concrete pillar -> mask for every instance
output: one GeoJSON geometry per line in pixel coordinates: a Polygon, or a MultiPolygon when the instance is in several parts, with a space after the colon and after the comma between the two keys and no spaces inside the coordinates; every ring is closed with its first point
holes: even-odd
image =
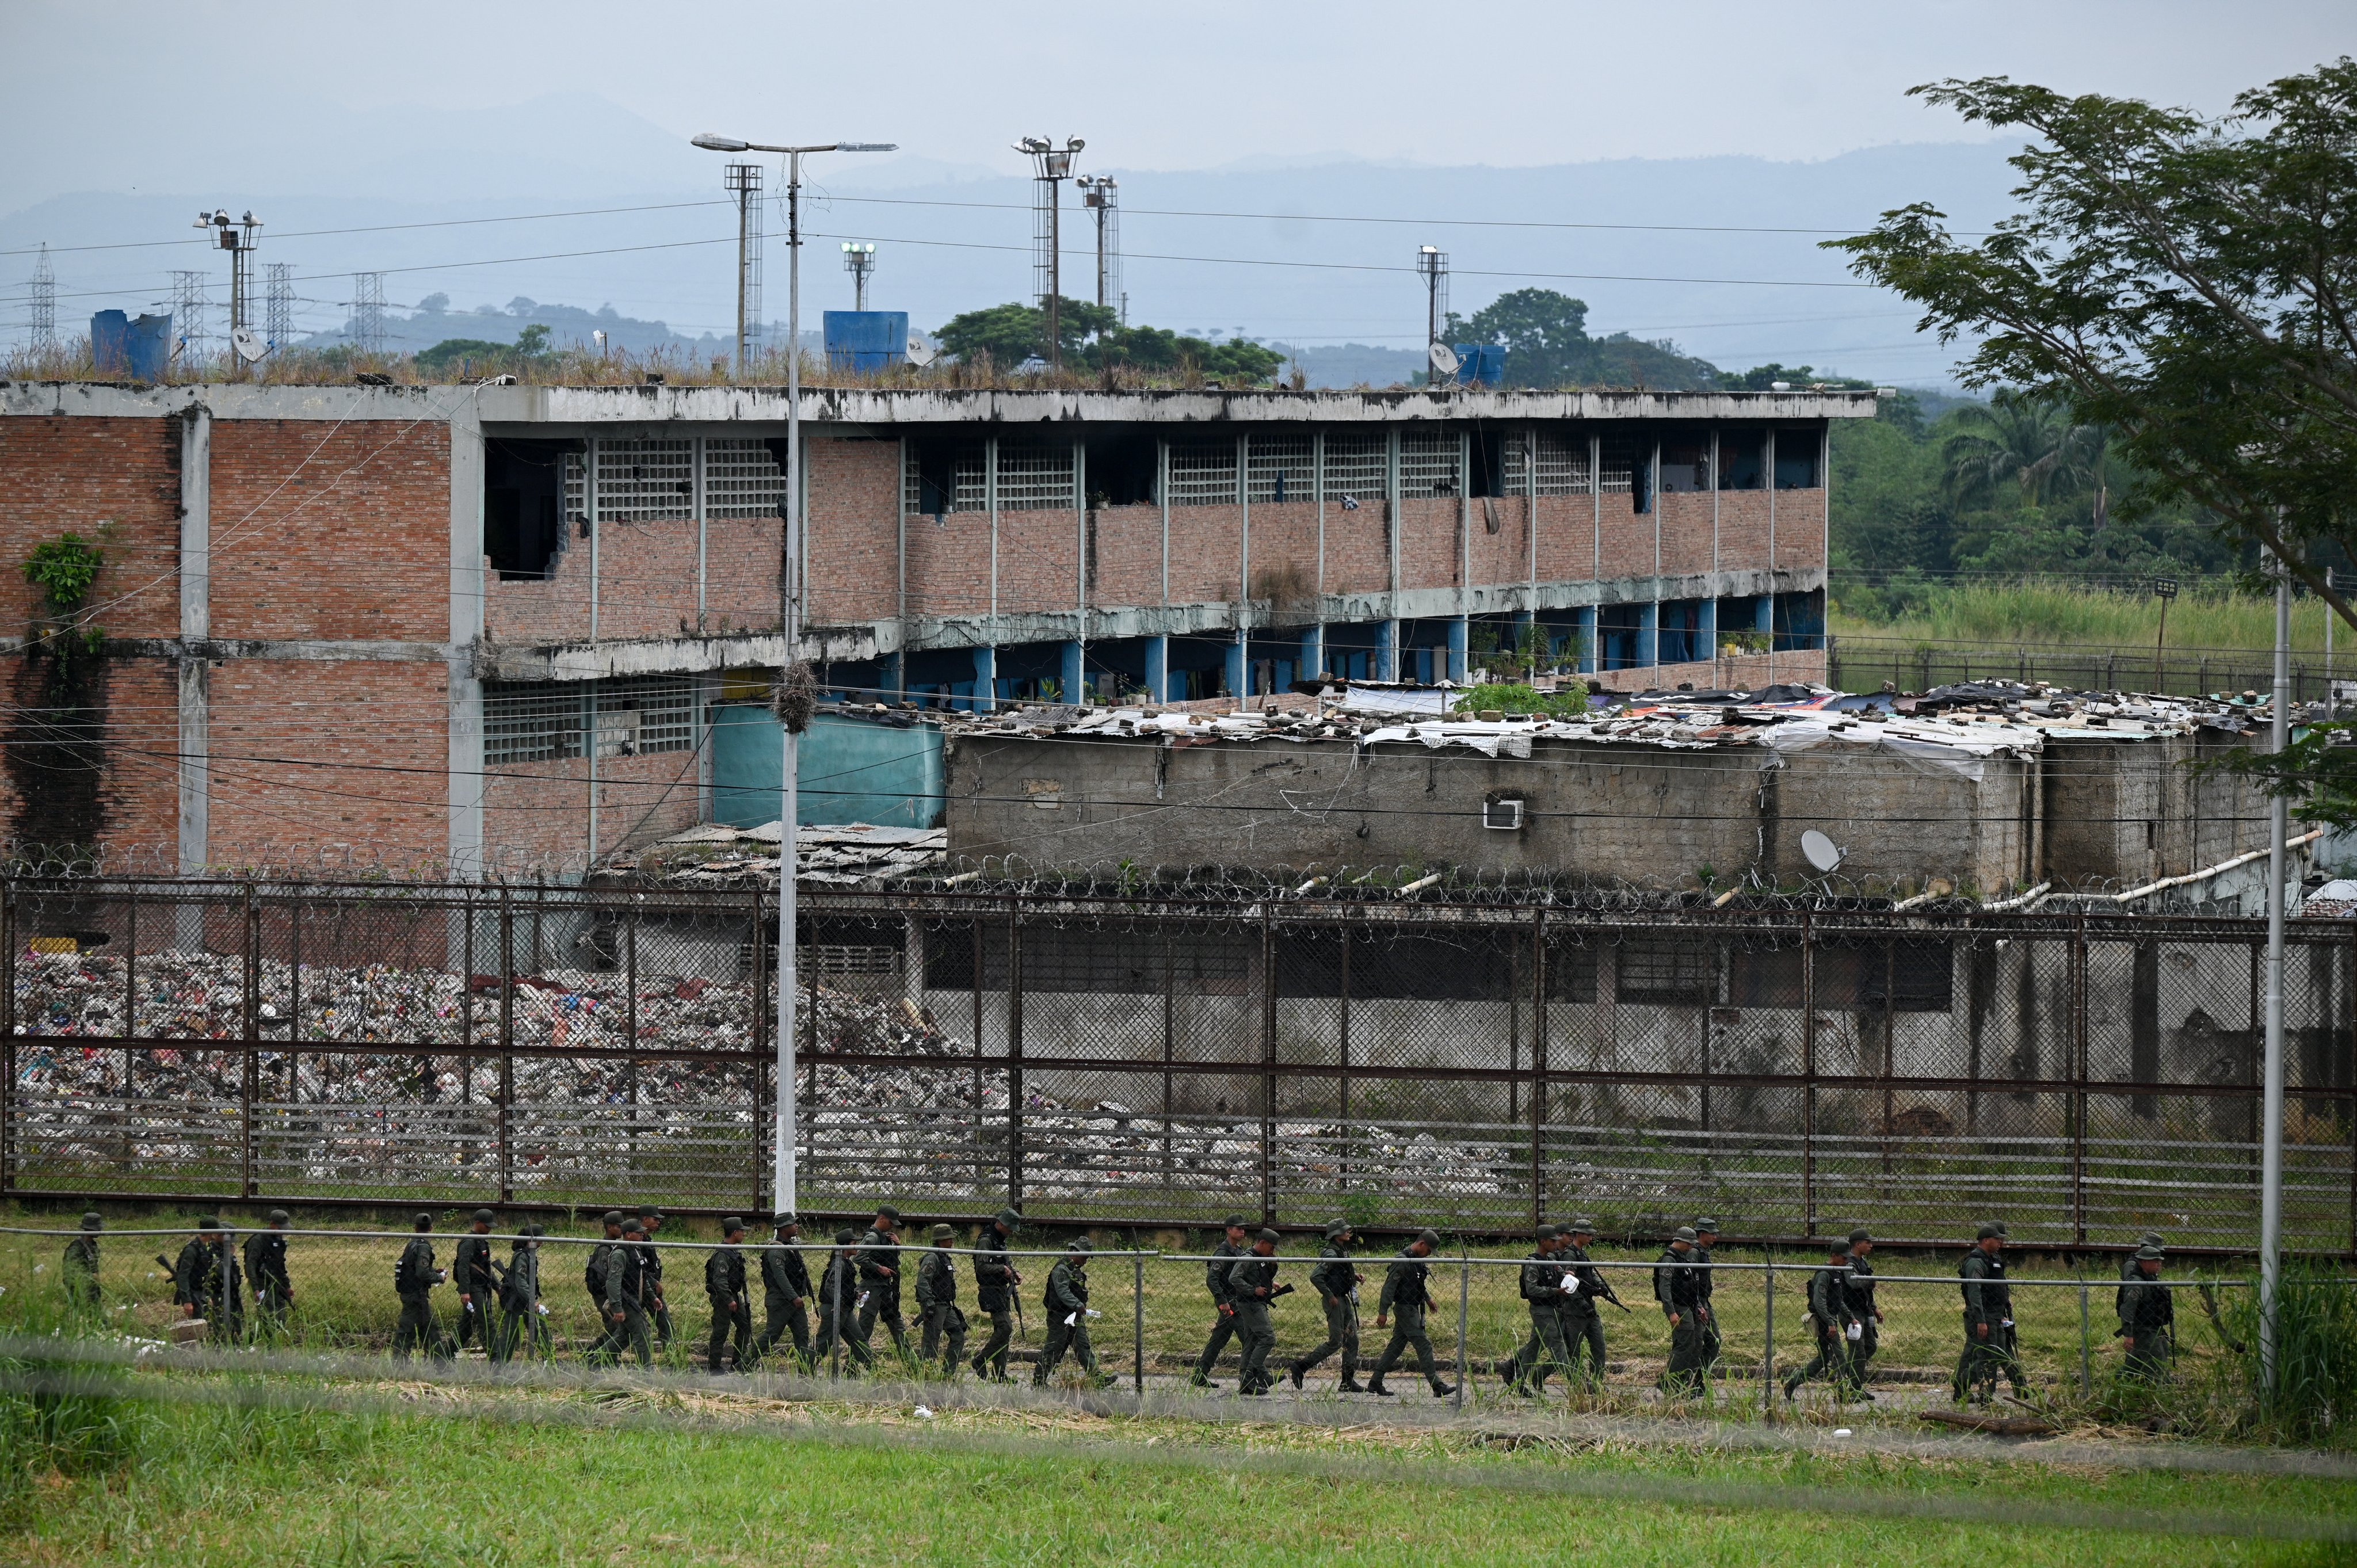
{"type": "Polygon", "coordinates": [[[1760,633],[1772,635],[1774,601],[1771,594],[1762,594],[1755,599],[1753,607],[1753,629],[1760,633]]]}
{"type": "Polygon", "coordinates": [[[1246,661],[1247,647],[1240,641],[1229,643],[1224,652],[1225,683],[1228,695],[1240,699],[1249,696],[1248,682],[1249,671],[1246,661]]]}
{"type": "Polygon", "coordinates": [[[1326,673],[1323,625],[1313,625],[1303,631],[1300,647],[1300,677],[1305,680],[1317,679],[1326,673]]]}
{"type": "Polygon", "coordinates": [[[1394,618],[1376,623],[1376,680],[1394,682],[1400,679],[1399,647],[1399,623],[1394,618]]]}
{"type": "Polygon", "coordinates": [[[1597,673],[1600,666],[1598,633],[1598,608],[1593,605],[1578,607],[1577,613],[1577,670],[1584,674],[1597,673]]]}
{"type": "Polygon", "coordinates": [[[1469,617],[1459,615],[1448,623],[1447,678],[1453,682],[1462,683],[1467,681],[1469,652],[1469,617]]]}
{"type": "Polygon", "coordinates": [[[981,646],[972,650],[975,676],[974,693],[971,710],[977,712],[994,712],[996,699],[996,650],[994,646],[981,646]]]}
{"type": "Polygon", "coordinates": [[[484,628],[484,443],[475,405],[469,401],[452,415],[447,433],[450,452],[448,648],[446,680],[448,711],[446,758],[447,799],[447,842],[450,875],[455,880],[480,880],[486,870],[486,795],[483,685],[474,666],[484,628]]]}
{"type": "Polygon", "coordinates": [[[887,656],[883,660],[878,682],[879,688],[878,698],[899,701],[907,701],[907,684],[906,676],[907,656],[905,650],[887,656]]]}
{"type": "Polygon", "coordinates": [[[1157,636],[1146,639],[1144,654],[1146,688],[1149,701],[1158,703],[1172,701],[1168,664],[1168,642],[1167,636],[1157,636]]]}
{"type": "Polygon", "coordinates": [[[1715,597],[1700,600],[1697,610],[1697,641],[1699,646],[1697,657],[1702,660],[1716,660],[1717,643],[1717,601],[1715,597]]]}
{"type": "Polygon", "coordinates": [[[1078,703],[1082,702],[1085,678],[1082,643],[1071,639],[1061,646],[1060,698],[1066,703],[1078,703]]]}
{"type": "Polygon", "coordinates": [[[1641,605],[1636,663],[1639,668],[1652,668],[1659,664],[1659,640],[1660,606],[1658,600],[1641,605]]]}
{"type": "MultiPolygon", "coordinates": [[[[184,418],[180,456],[179,580],[181,654],[178,665],[178,853],[182,875],[200,875],[209,864],[209,741],[210,664],[195,648],[210,639],[210,491],[211,412],[201,403],[191,405],[184,418]]],[[[176,940],[184,949],[201,947],[201,910],[190,905],[179,914],[176,940]]]]}

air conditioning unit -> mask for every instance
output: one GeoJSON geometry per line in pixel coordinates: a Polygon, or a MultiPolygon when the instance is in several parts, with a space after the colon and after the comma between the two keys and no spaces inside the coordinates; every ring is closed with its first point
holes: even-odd
{"type": "Polygon", "coordinates": [[[1486,802],[1484,810],[1484,827],[1497,831],[1519,831],[1524,824],[1524,801],[1519,799],[1502,799],[1486,802]]]}

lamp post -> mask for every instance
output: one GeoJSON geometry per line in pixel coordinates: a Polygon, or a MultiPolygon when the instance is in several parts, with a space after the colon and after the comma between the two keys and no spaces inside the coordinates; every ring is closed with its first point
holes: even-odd
{"type": "MultiPolygon", "coordinates": [[[[798,204],[801,160],[805,154],[823,152],[888,152],[897,145],[847,142],[801,145],[763,145],[706,133],[692,138],[694,146],[721,153],[765,152],[783,155],[787,161],[789,235],[788,441],[784,494],[780,507],[783,525],[780,586],[783,650],[780,682],[794,661],[799,632],[800,498],[799,394],[799,247],[798,204]]],[[[794,1086],[797,889],[798,736],[790,727],[783,730],[777,983],[777,1080],[773,1130],[775,1212],[791,1212],[796,1207],[794,1086]]]]}
{"type": "Polygon", "coordinates": [[[1047,361],[1050,371],[1060,369],[1060,183],[1071,177],[1073,161],[1085,144],[1080,137],[1070,137],[1060,149],[1044,137],[1026,136],[1013,147],[1033,158],[1038,188],[1035,217],[1036,269],[1045,313],[1047,361]]]}
{"type": "Polygon", "coordinates": [[[864,312],[867,278],[875,264],[876,245],[872,242],[844,242],[841,247],[845,256],[845,269],[853,275],[855,282],[855,311],[864,312]]]}

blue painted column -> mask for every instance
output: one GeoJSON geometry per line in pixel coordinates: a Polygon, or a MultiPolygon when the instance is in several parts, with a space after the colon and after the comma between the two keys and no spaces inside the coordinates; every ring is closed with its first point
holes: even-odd
{"type": "Polygon", "coordinates": [[[905,701],[907,696],[906,673],[907,656],[905,652],[897,652],[886,657],[881,662],[878,680],[879,692],[866,695],[863,700],[880,700],[905,701]]]}
{"type": "Polygon", "coordinates": [[[996,647],[983,646],[972,650],[975,676],[974,709],[979,712],[994,711],[996,703],[996,647]]]}
{"type": "Polygon", "coordinates": [[[1399,622],[1394,618],[1377,623],[1376,660],[1376,681],[1397,682],[1400,676],[1398,639],[1399,636],[1399,622]]]}
{"type": "Polygon", "coordinates": [[[1655,601],[1646,603],[1640,607],[1640,619],[1636,664],[1640,668],[1653,668],[1659,664],[1659,643],[1660,603],[1655,601]]]}
{"type": "Polygon", "coordinates": [[[1699,602],[1697,612],[1697,660],[1715,661],[1717,658],[1718,607],[1717,598],[1705,598],[1699,602]]]}
{"type": "Polygon", "coordinates": [[[1243,699],[1250,694],[1247,688],[1246,648],[1242,642],[1231,642],[1224,651],[1224,669],[1226,692],[1229,696],[1243,699]]]}
{"type": "Polygon", "coordinates": [[[1318,679],[1326,673],[1323,625],[1313,625],[1304,630],[1300,646],[1300,673],[1303,680],[1318,679]]]}
{"type": "Polygon", "coordinates": [[[1448,623],[1447,677],[1449,681],[1461,684],[1467,681],[1469,651],[1469,617],[1458,616],[1448,623]]]}
{"type": "Polygon", "coordinates": [[[1600,663],[1598,634],[1598,607],[1592,605],[1578,607],[1575,636],[1577,639],[1577,669],[1583,674],[1598,673],[1600,663]]]}
{"type": "Polygon", "coordinates": [[[1060,696],[1064,703],[1078,704],[1083,701],[1084,672],[1082,645],[1076,639],[1061,644],[1060,696]]]}
{"type": "Polygon", "coordinates": [[[1168,666],[1168,640],[1166,636],[1155,636],[1145,639],[1145,682],[1149,701],[1158,703],[1173,701],[1169,692],[1169,674],[1168,666]]]}

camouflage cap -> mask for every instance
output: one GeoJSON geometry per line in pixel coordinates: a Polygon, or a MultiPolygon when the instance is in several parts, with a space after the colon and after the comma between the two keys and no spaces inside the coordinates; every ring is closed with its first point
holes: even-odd
{"type": "Polygon", "coordinates": [[[846,1245],[851,1243],[856,1240],[854,1231],[846,1228],[838,1230],[834,1236],[834,1242],[838,1245],[846,1245]]]}
{"type": "Polygon", "coordinates": [[[1437,1247],[1439,1243],[1440,1238],[1437,1232],[1428,1228],[1418,1232],[1415,1240],[1429,1247],[1437,1247]]]}
{"type": "Polygon", "coordinates": [[[1993,1222],[1981,1225],[1976,1233],[1976,1240],[2003,1239],[2007,1236],[2007,1227],[2001,1222],[1993,1222]]]}
{"type": "Polygon", "coordinates": [[[1250,1221],[1245,1216],[1239,1214],[1232,1214],[1222,1222],[1224,1228],[1230,1230],[1242,1230],[1250,1228],[1250,1221]]]}
{"type": "Polygon", "coordinates": [[[2159,1247],[2165,1245],[2165,1240],[2161,1233],[2147,1230],[2139,1239],[2141,1245],[2159,1247]]]}
{"type": "Polygon", "coordinates": [[[218,1231],[225,1229],[218,1217],[209,1215],[200,1218],[197,1223],[196,1230],[200,1232],[218,1231]]]}
{"type": "Polygon", "coordinates": [[[1013,1208],[1000,1210],[996,1217],[996,1222],[1011,1231],[1018,1228],[1022,1221],[1021,1216],[1013,1208]]]}
{"type": "Polygon", "coordinates": [[[1351,1229],[1351,1223],[1345,1219],[1336,1219],[1329,1220],[1324,1228],[1324,1235],[1330,1239],[1349,1233],[1351,1229]]]}
{"type": "Polygon", "coordinates": [[[626,1236],[644,1236],[646,1232],[642,1222],[635,1215],[625,1219],[621,1226],[622,1234],[626,1236]]]}
{"type": "Polygon", "coordinates": [[[642,1206],[637,1209],[637,1217],[641,1220],[661,1221],[664,1217],[662,1211],[651,1206],[642,1206]]]}
{"type": "Polygon", "coordinates": [[[747,1228],[745,1221],[740,1217],[729,1216],[721,1220],[721,1231],[726,1235],[743,1232],[747,1228]]]}
{"type": "Polygon", "coordinates": [[[1574,1219],[1566,1229],[1566,1233],[1574,1235],[1587,1235],[1592,1236],[1598,1233],[1597,1223],[1591,1219],[1583,1217],[1574,1219]]]}
{"type": "Polygon", "coordinates": [[[1849,1243],[1842,1238],[1835,1237],[1828,1240],[1826,1249],[1830,1254],[1837,1256],[1846,1256],[1849,1243]]]}
{"type": "Polygon", "coordinates": [[[772,1220],[772,1229],[777,1230],[799,1229],[799,1218],[791,1212],[777,1214],[772,1220]]]}
{"type": "Polygon", "coordinates": [[[1541,1240],[1558,1239],[1562,1233],[1560,1228],[1554,1224],[1542,1224],[1535,1229],[1534,1235],[1535,1239],[1541,1240]]]}
{"type": "Polygon", "coordinates": [[[1866,1228],[1861,1227],[1854,1229],[1849,1232],[1847,1240],[1850,1243],[1871,1242],[1874,1239],[1866,1228]]]}
{"type": "Polygon", "coordinates": [[[1257,1233],[1256,1240],[1275,1244],[1281,1242],[1282,1238],[1279,1232],[1273,1229],[1264,1228],[1257,1233]]]}
{"type": "Polygon", "coordinates": [[[1720,1230],[1719,1223],[1713,1217],[1702,1217],[1695,1221],[1692,1229],[1698,1234],[1717,1234],[1720,1230]]]}
{"type": "Polygon", "coordinates": [[[2148,1243],[2139,1247],[2133,1255],[2136,1260],[2140,1262],[2147,1261],[2159,1262],[2165,1260],[2165,1250],[2159,1246],[2148,1243]]]}
{"type": "Polygon", "coordinates": [[[102,1217],[98,1211],[87,1211],[81,1217],[80,1227],[83,1231],[97,1231],[102,1228],[102,1217]]]}
{"type": "Polygon", "coordinates": [[[473,1211],[471,1219],[475,1223],[491,1224],[497,1222],[497,1215],[491,1208],[482,1208],[473,1211]]]}
{"type": "Polygon", "coordinates": [[[624,1218],[620,1210],[609,1210],[603,1217],[602,1224],[610,1227],[619,1227],[623,1222],[624,1218]]]}
{"type": "Polygon", "coordinates": [[[897,1223],[902,1219],[901,1212],[894,1206],[888,1203],[879,1203],[872,1212],[887,1218],[897,1223]]]}
{"type": "Polygon", "coordinates": [[[954,1228],[947,1223],[937,1223],[931,1229],[931,1234],[932,1240],[938,1242],[952,1240],[955,1234],[954,1228]]]}
{"type": "Polygon", "coordinates": [[[1695,1230],[1690,1227],[1680,1227],[1674,1234],[1674,1240],[1685,1241],[1690,1243],[1698,1240],[1695,1230]]]}
{"type": "Polygon", "coordinates": [[[277,1225],[288,1223],[291,1219],[290,1213],[283,1208],[273,1208],[268,1212],[267,1219],[268,1223],[277,1225]]]}
{"type": "Polygon", "coordinates": [[[1066,1250],[1071,1252],[1084,1253],[1093,1252],[1093,1243],[1085,1236],[1078,1236],[1068,1241],[1066,1250]]]}

